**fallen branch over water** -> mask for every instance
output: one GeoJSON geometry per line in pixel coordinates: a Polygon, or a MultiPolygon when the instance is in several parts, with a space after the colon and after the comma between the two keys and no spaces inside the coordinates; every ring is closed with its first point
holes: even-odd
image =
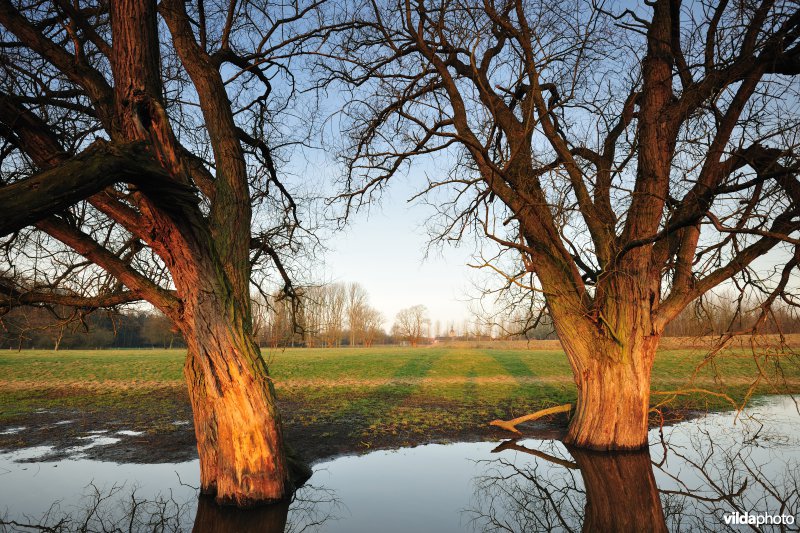
{"type": "Polygon", "coordinates": [[[498,427],[516,434],[521,434],[521,432],[515,428],[516,426],[521,423],[538,419],[544,416],[565,412],[570,412],[572,408],[572,404],[564,404],[562,405],[548,408],[507,421],[497,419],[490,422],[489,425],[498,427]]]}

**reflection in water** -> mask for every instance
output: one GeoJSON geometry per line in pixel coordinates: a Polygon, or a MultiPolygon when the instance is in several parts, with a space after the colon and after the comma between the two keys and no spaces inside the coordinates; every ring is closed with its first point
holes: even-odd
{"type": "Polygon", "coordinates": [[[264,507],[241,510],[234,508],[218,506],[212,498],[200,496],[198,503],[198,508],[192,533],[231,533],[253,531],[262,531],[266,533],[284,533],[287,521],[289,501],[264,507]]]}
{"type": "Polygon", "coordinates": [[[574,531],[580,527],[585,506],[585,500],[576,463],[563,456],[551,441],[542,443],[541,449],[527,448],[514,441],[507,441],[492,451],[505,452],[512,450],[529,454],[543,460],[524,461],[518,456],[505,453],[496,459],[478,461],[485,473],[474,480],[475,491],[473,507],[465,512],[470,516],[474,531],[574,531]]]}
{"type": "Polygon", "coordinates": [[[261,531],[337,533],[433,531],[440,533],[471,531],[537,532],[542,531],[798,531],[796,522],[759,527],[729,523],[733,516],[765,514],[795,518],[800,510],[800,418],[790,400],[777,399],[751,411],[752,417],[733,426],[734,414],[716,414],[651,433],[651,449],[642,453],[602,454],[567,449],[558,441],[534,440],[425,446],[335,459],[315,467],[314,484],[303,487],[288,505],[244,511],[220,508],[205,498],[198,500],[197,490],[174,479],[196,479],[196,463],[165,465],[118,465],[78,459],[58,462],[36,462],[36,450],[0,455],[0,519],[0,533],[8,531],[187,531],[206,532],[261,531]],[[87,472],[96,479],[81,501],[75,496],[88,481],[87,472]],[[141,483],[136,491],[112,483],[122,479],[141,483]]]}
{"type": "Polygon", "coordinates": [[[678,444],[664,442],[660,459],[654,462],[654,469],[659,480],[665,513],[671,530],[709,530],[707,523],[715,524],[714,531],[740,531],[744,529],[775,531],[799,531],[796,520],[800,511],[800,463],[797,458],[797,442],[790,440],[786,435],[764,431],[764,426],[751,426],[744,432],[744,440],[714,434],[702,428],[678,444]],[[748,525],[733,525],[725,522],[734,515],[746,513],[790,518],[792,523],[763,526],[759,529],[748,525]]]}
{"type": "Polygon", "coordinates": [[[638,452],[603,454],[571,449],[570,453],[574,458],[580,470],[585,488],[586,501],[583,531],[592,532],[606,531],[610,532],[643,531],[663,532],[667,531],[658,491],[651,464],[649,450],[638,452]]]}
{"type": "Polygon", "coordinates": [[[336,520],[340,505],[333,490],[307,485],[300,488],[295,494],[292,500],[273,505],[242,510],[232,507],[222,507],[217,505],[211,497],[200,496],[192,533],[232,533],[249,532],[272,533],[296,533],[318,531],[328,520],[336,520]]]}
{"type": "Polygon", "coordinates": [[[126,491],[124,485],[115,485],[105,491],[91,483],[77,504],[62,507],[60,502],[55,502],[40,516],[0,517],[0,532],[42,531],[56,533],[77,531],[91,533],[151,531],[155,533],[161,533],[185,531],[192,518],[193,501],[180,502],[172,498],[159,496],[153,499],[139,498],[136,488],[126,491]]]}
{"type": "Polygon", "coordinates": [[[786,452],[797,452],[796,444],[787,435],[762,433],[765,426],[751,424],[742,432],[714,433],[705,426],[690,435],[673,435],[673,439],[658,440],[651,448],[655,460],[651,460],[651,451],[607,454],[565,448],[557,442],[540,442],[538,448],[524,446],[514,441],[507,441],[494,449],[500,458],[484,461],[485,474],[476,478],[473,509],[468,510],[475,530],[521,532],[540,531],[629,532],[658,531],[740,531],[744,528],[756,531],[798,531],[797,517],[800,510],[800,465],[796,458],[785,457],[786,452]],[[783,523],[760,525],[734,523],[731,518],[744,514],[783,518],[783,523]],[[533,460],[519,461],[519,452],[532,456],[533,460]]]}
{"type": "Polygon", "coordinates": [[[667,531],[658,491],[652,469],[649,451],[618,453],[602,453],[573,449],[569,451],[570,459],[566,458],[564,448],[552,442],[546,445],[547,451],[523,446],[512,440],[503,443],[494,449],[494,454],[511,450],[534,456],[538,460],[521,463],[503,458],[486,461],[490,474],[477,479],[476,501],[489,507],[471,511],[476,529],[486,531],[569,531],[604,532],[667,531]]]}
{"type": "Polygon", "coordinates": [[[328,520],[335,520],[339,504],[332,491],[308,485],[298,490],[292,500],[273,505],[244,510],[216,505],[213,499],[202,495],[180,502],[172,497],[138,498],[135,488],[124,495],[124,486],[116,485],[107,491],[102,491],[94,485],[90,485],[80,504],[63,510],[57,501],[41,517],[0,517],[0,533],[33,532],[65,533],[70,532],[100,533],[139,532],[167,533],[191,531],[195,533],[234,533],[249,532],[272,533],[296,533],[316,531],[328,520]]]}

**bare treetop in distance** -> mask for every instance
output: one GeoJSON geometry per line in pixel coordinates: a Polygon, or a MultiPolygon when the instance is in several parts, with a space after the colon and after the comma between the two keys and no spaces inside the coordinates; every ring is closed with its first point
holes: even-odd
{"type": "Polygon", "coordinates": [[[292,311],[290,302],[279,293],[268,300],[261,296],[254,301],[254,326],[258,326],[256,333],[256,338],[265,340],[268,345],[273,347],[295,345],[310,347],[322,346],[331,347],[340,346],[345,336],[349,346],[362,345],[369,348],[377,338],[386,336],[383,330],[383,317],[380,312],[369,304],[369,296],[365,288],[357,282],[343,283],[337,282],[296,288],[301,297],[299,309],[292,311]]]}
{"type": "Polygon", "coordinates": [[[471,230],[497,245],[498,255],[482,259],[481,266],[502,273],[507,285],[544,304],[571,363],[579,397],[566,440],[573,445],[599,449],[631,449],[646,446],[651,368],[664,327],[689,304],[723,282],[730,282],[759,300],[758,326],[768,320],[773,303],[796,304],[793,281],[800,256],[799,110],[800,102],[800,6],[796,0],[764,0],[752,2],[655,0],[629,10],[616,2],[513,0],[387,1],[365,4],[361,14],[370,23],[343,36],[336,51],[341,63],[331,68],[328,83],[348,86],[355,96],[344,111],[349,139],[344,196],[349,209],[367,201],[415,157],[453,162],[448,174],[432,174],[423,192],[451,191],[450,202],[440,203],[441,240],[458,239],[471,230]],[[769,252],[776,267],[756,270],[757,259],[769,252]]]}
{"type": "Polygon", "coordinates": [[[0,275],[0,307],[62,305],[88,310],[145,300],[163,312],[186,339],[188,350],[185,371],[194,413],[203,492],[216,493],[218,501],[242,506],[285,499],[298,475],[284,451],[281,424],[264,360],[253,340],[250,284],[276,277],[286,297],[293,297],[291,261],[304,239],[303,207],[284,179],[282,149],[302,141],[310,111],[297,121],[286,110],[297,107],[293,66],[306,51],[317,49],[338,26],[323,23],[322,1],[251,2],[247,1],[216,2],[173,0],[53,1],[1,0],[0,5],[1,73],[0,78],[0,124],[2,168],[0,203],[5,237],[0,275]]]}
{"type": "Polygon", "coordinates": [[[426,329],[430,324],[427,308],[423,305],[417,305],[400,310],[397,314],[392,330],[393,335],[406,339],[412,347],[416,347],[422,339],[428,335],[426,329]]]}

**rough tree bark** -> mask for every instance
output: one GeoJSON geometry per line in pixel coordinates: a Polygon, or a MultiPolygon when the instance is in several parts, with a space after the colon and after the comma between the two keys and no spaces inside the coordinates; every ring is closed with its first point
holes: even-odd
{"type": "MultiPolygon", "coordinates": [[[[472,229],[501,250],[474,266],[504,274],[503,290],[518,290],[508,301],[526,306],[512,312],[547,312],[570,361],[578,397],[567,435],[569,445],[602,450],[646,447],[651,368],[664,327],[692,302],[734,276],[740,285],[751,284],[762,275],[751,275],[753,260],[773,249],[790,248],[797,257],[800,204],[797,142],[785,132],[798,130],[796,82],[790,77],[800,75],[800,14],[792,2],[765,0],[743,6],[727,2],[708,4],[661,0],[614,13],[591,2],[546,3],[515,0],[499,3],[457,0],[441,5],[421,1],[371,5],[371,31],[355,31],[342,42],[342,65],[328,81],[367,91],[366,105],[346,109],[349,165],[343,193],[348,212],[365,201],[411,159],[440,152],[455,159],[451,173],[428,181],[417,196],[450,187],[454,192],[451,203],[433,202],[444,216],[435,233],[441,242],[457,240],[472,229]]],[[[797,265],[797,258],[787,261],[787,270],[756,287],[753,297],[763,301],[760,323],[774,301],[786,294],[788,275],[797,265]]],[[[498,291],[486,289],[493,301],[498,291]]]]}
{"type": "Polygon", "coordinates": [[[581,331],[581,317],[563,316],[555,324],[572,369],[577,391],[577,400],[565,439],[568,445],[599,450],[633,450],[647,447],[648,417],[650,405],[650,376],[660,336],[653,331],[648,312],[632,284],[624,284],[628,292],[615,291],[597,327],[588,332],[581,331]]]}
{"type": "MultiPolygon", "coordinates": [[[[195,42],[183,1],[164,1],[160,7],[183,65],[194,82],[214,156],[213,174],[177,141],[165,108],[156,2],[152,0],[121,0],[109,3],[111,46],[90,28],[79,10],[58,11],[58,16],[71,17],[62,27],[78,24],[110,62],[113,84],[88,62],[79,43],[73,55],[55,45],[7,1],[0,2],[0,23],[87,95],[93,107],[93,115],[110,139],[72,158],[47,123],[12,97],[0,97],[0,131],[36,164],[40,173],[0,190],[0,208],[19,214],[18,198],[32,199],[30,212],[4,220],[0,228],[6,234],[34,221],[37,227],[108,272],[128,290],[91,298],[73,298],[75,305],[97,306],[145,299],[164,312],[186,339],[189,350],[184,368],[192,406],[200,461],[202,493],[213,494],[218,503],[243,507],[283,501],[311,474],[305,466],[287,457],[280,418],[266,365],[253,338],[250,296],[251,199],[245,159],[218,66],[195,42]],[[165,265],[174,289],[168,290],[138,272],[126,257],[113,252],[58,214],[71,203],[83,199],[152,250],[165,265]],[[128,184],[124,193],[117,189],[101,190],[111,183],[128,184]],[[199,206],[202,197],[211,205],[207,216],[199,206]]],[[[6,295],[20,301],[57,301],[65,296],[55,291],[49,296],[43,293],[6,295]]],[[[80,41],[78,32],[71,32],[74,42],[80,41]]]]}
{"type": "Polygon", "coordinates": [[[575,380],[578,391],[577,401],[573,417],[570,422],[564,442],[575,446],[600,450],[636,450],[647,446],[648,415],[650,404],[650,371],[655,351],[650,351],[639,354],[630,354],[623,360],[608,359],[607,356],[585,358],[575,380]]]}
{"type": "Polygon", "coordinates": [[[186,335],[189,352],[185,373],[195,416],[195,429],[201,461],[202,492],[216,494],[217,502],[245,507],[265,502],[281,500],[291,492],[292,480],[283,447],[282,428],[266,366],[254,342],[234,317],[225,317],[226,312],[213,297],[211,302],[199,302],[192,312],[191,334],[186,335]]]}
{"type": "MultiPolygon", "coordinates": [[[[182,301],[182,313],[175,323],[185,335],[189,350],[186,376],[195,416],[195,429],[201,461],[202,491],[215,494],[219,503],[246,506],[283,500],[292,490],[275,398],[264,362],[252,337],[249,288],[250,202],[241,146],[231,139],[235,131],[225,91],[209,94],[209,84],[196,84],[207,121],[229,118],[224,126],[208,125],[217,158],[217,190],[209,228],[196,206],[183,205],[179,217],[165,217],[155,208],[150,213],[163,235],[163,253],[182,301]],[[216,212],[225,211],[224,220],[216,212]]],[[[124,136],[150,138],[163,165],[179,180],[185,180],[185,164],[161,105],[160,67],[155,1],[128,0],[113,3],[111,15],[114,52],[115,101],[124,136]]],[[[166,6],[174,17],[184,17],[182,6],[166,6]]],[[[207,78],[221,87],[219,71],[207,72],[207,78]]],[[[186,27],[179,42],[193,40],[186,27]]]]}

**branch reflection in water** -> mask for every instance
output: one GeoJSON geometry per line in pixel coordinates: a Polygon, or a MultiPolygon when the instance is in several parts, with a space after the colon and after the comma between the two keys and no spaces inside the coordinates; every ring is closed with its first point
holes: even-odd
{"type": "Polygon", "coordinates": [[[274,505],[245,509],[218,506],[213,499],[202,495],[186,501],[179,501],[172,497],[158,496],[152,499],[139,498],[134,487],[125,498],[125,485],[116,485],[105,491],[90,483],[79,505],[62,509],[58,501],[39,517],[0,517],[0,533],[34,532],[61,533],[78,531],[88,533],[114,533],[146,531],[156,533],[173,533],[189,531],[196,533],[237,533],[251,531],[266,533],[311,533],[319,530],[325,522],[336,519],[341,506],[332,490],[307,485],[298,490],[291,501],[274,505]]]}
{"type": "Polygon", "coordinates": [[[732,515],[756,514],[791,517],[792,523],[749,527],[754,531],[798,531],[797,517],[800,510],[800,463],[786,452],[796,451],[796,442],[790,442],[785,435],[764,433],[764,425],[748,424],[743,433],[736,427],[727,437],[700,426],[696,432],[659,439],[646,451],[608,454],[566,448],[557,441],[532,441],[536,447],[514,440],[505,441],[492,451],[501,457],[482,461],[484,474],[475,479],[473,505],[466,513],[474,530],[518,532],[543,531],[623,532],[706,531],[742,531],[743,524],[730,523],[732,515]]]}
{"type": "MultiPolygon", "coordinates": [[[[800,508],[800,418],[792,398],[784,397],[755,404],[734,423],[737,413],[715,413],[650,432],[650,450],[637,453],[602,454],[568,449],[556,440],[535,440],[431,445],[338,458],[317,465],[311,486],[304,487],[288,505],[242,512],[219,508],[208,500],[198,500],[195,488],[175,484],[166,465],[104,465],[83,459],[64,460],[59,463],[37,461],[41,451],[0,455],[0,518],[8,506],[0,531],[192,531],[203,532],[256,531],[357,533],[379,531],[383,533],[490,531],[528,532],[547,531],[742,531],[791,531],[799,528],[796,522],[760,527],[730,520],[756,514],[796,518],[800,508]],[[81,502],[71,496],[82,492],[85,472],[94,472],[95,481],[81,502]],[[138,480],[137,492],[126,486],[107,488],[120,479],[138,480]],[[154,498],[167,487],[171,487],[167,497],[154,498]],[[56,497],[62,501],[44,512],[56,497]]],[[[175,472],[193,469],[193,463],[174,464],[175,472]]]]}

